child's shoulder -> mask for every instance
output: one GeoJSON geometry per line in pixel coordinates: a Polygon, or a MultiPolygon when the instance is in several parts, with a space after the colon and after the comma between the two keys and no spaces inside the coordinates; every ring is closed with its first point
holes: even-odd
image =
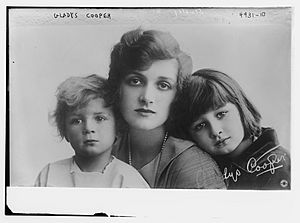
{"type": "Polygon", "coordinates": [[[63,185],[59,182],[65,182],[70,171],[70,167],[72,163],[73,159],[72,157],[70,158],[64,159],[49,163],[41,170],[36,180],[35,185],[36,186],[52,186],[63,185]]]}
{"type": "Polygon", "coordinates": [[[65,166],[69,167],[73,161],[73,157],[69,157],[71,158],[68,158],[60,160],[50,163],[49,164],[50,167],[65,167],[65,166]]]}
{"type": "Polygon", "coordinates": [[[121,187],[143,188],[149,188],[149,186],[142,176],[135,168],[124,162],[114,157],[113,161],[113,175],[121,176],[121,177],[123,180],[122,186],[121,187]]]}
{"type": "Polygon", "coordinates": [[[125,172],[129,171],[133,173],[138,173],[138,172],[135,168],[130,165],[119,159],[114,156],[113,158],[114,166],[118,171],[127,171],[125,172]]]}
{"type": "Polygon", "coordinates": [[[252,146],[254,146],[257,152],[256,153],[258,154],[263,153],[263,154],[267,153],[280,154],[285,154],[289,155],[289,151],[281,145],[278,139],[275,129],[269,127],[265,128],[262,128],[262,132],[261,137],[260,135],[256,141],[255,140],[252,146]]]}
{"type": "Polygon", "coordinates": [[[136,176],[140,177],[141,176],[139,172],[135,168],[128,164],[122,161],[115,157],[114,156],[113,163],[113,168],[115,173],[119,175],[135,177],[136,176]]]}
{"type": "Polygon", "coordinates": [[[70,170],[71,164],[72,166],[73,158],[74,157],[69,157],[71,158],[68,158],[60,160],[53,162],[48,163],[41,171],[42,173],[44,172],[48,173],[49,171],[52,172],[59,172],[63,170],[70,170]]]}

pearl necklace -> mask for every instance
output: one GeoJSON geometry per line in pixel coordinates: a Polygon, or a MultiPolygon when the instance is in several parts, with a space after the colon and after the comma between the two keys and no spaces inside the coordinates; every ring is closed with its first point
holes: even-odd
{"type": "MultiPolygon", "coordinates": [[[[132,165],[132,157],[130,144],[129,143],[128,150],[128,157],[129,165],[133,166],[132,165]]],[[[166,142],[168,137],[168,132],[166,132],[164,137],[160,151],[161,152],[165,147],[166,142]]]]}

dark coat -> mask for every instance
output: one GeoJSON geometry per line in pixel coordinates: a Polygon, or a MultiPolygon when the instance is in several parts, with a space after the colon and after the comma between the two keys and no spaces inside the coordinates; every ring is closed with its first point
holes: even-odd
{"type": "Polygon", "coordinates": [[[246,150],[246,151],[239,156],[233,159],[225,156],[214,157],[218,164],[222,172],[228,189],[242,189],[265,190],[275,190],[290,189],[290,154],[279,144],[275,130],[270,128],[263,128],[261,136],[256,139],[246,150]]]}

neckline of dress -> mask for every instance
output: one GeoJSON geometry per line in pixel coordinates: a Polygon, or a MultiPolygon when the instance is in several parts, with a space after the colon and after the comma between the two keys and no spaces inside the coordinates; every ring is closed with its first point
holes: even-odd
{"type": "MultiPolygon", "coordinates": [[[[138,169],[142,169],[145,166],[152,162],[160,156],[165,147],[167,139],[168,139],[168,132],[166,131],[161,147],[160,152],[150,161],[146,164],[140,168],[138,169]]],[[[128,146],[127,144],[128,150],[128,162],[130,166],[134,166],[132,164],[132,160],[131,145],[129,133],[127,136],[128,140],[127,139],[128,143],[128,146]]]]}

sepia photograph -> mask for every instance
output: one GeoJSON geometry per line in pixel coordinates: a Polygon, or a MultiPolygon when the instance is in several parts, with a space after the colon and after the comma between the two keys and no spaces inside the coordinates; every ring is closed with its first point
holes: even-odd
{"type": "MultiPolygon", "coordinates": [[[[291,199],[295,174],[291,174],[293,153],[291,141],[291,100],[293,8],[288,6],[268,7],[148,7],[6,6],[6,74],[7,88],[5,168],[5,211],[6,215],[59,216],[119,216],[132,217],[175,212],[192,202],[203,200],[199,207],[207,207],[219,202],[219,207],[234,206],[246,200],[249,208],[259,199],[265,199],[272,203],[280,199],[287,202],[291,199]],[[162,207],[165,202],[169,204],[181,203],[165,212],[162,207]]],[[[230,219],[225,210],[214,212],[210,208],[202,217],[210,222],[226,222],[230,219]]],[[[257,202],[259,213],[264,213],[265,204],[257,202]]],[[[190,210],[195,216],[196,205],[190,210]]]]}

